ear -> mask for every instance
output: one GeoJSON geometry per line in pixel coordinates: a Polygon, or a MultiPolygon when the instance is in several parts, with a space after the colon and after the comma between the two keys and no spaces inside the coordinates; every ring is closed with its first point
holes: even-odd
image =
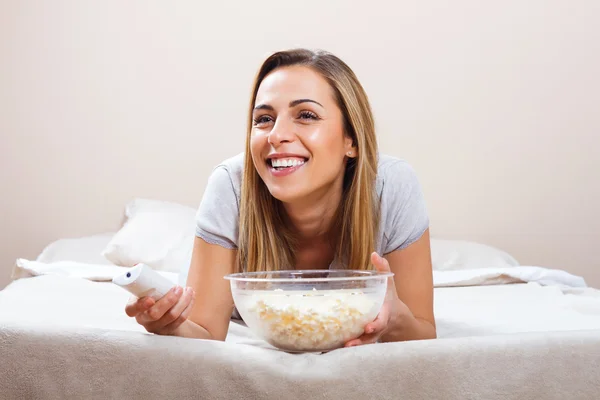
{"type": "Polygon", "coordinates": [[[347,136],[344,139],[344,143],[345,155],[349,158],[355,158],[357,155],[357,148],[354,144],[352,138],[351,138],[347,136]]]}

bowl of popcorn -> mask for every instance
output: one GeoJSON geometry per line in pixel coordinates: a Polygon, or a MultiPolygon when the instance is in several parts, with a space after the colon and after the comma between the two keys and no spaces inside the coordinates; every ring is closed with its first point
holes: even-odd
{"type": "Polygon", "coordinates": [[[230,281],[233,299],[237,310],[247,326],[259,337],[281,350],[292,352],[324,352],[343,347],[345,343],[362,335],[367,324],[375,319],[384,302],[388,278],[394,274],[374,271],[350,270],[286,270],[280,271],[255,272],[230,274],[224,278],[230,281]]]}

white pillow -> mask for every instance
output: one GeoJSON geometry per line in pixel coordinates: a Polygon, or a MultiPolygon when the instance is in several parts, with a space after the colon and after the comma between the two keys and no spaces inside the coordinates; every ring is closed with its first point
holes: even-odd
{"type": "Polygon", "coordinates": [[[195,209],[184,205],[163,201],[144,199],[134,199],[125,208],[126,221],[122,228],[116,233],[104,250],[103,255],[114,264],[124,266],[132,266],[138,263],[144,263],[156,270],[171,272],[179,272],[182,266],[190,263],[195,233],[195,209]]]}
{"type": "Polygon", "coordinates": [[[71,261],[92,264],[106,264],[111,265],[111,262],[102,255],[104,249],[115,233],[103,233],[89,236],[74,238],[66,238],[57,240],[47,245],[35,260],[44,263],[51,263],[61,261],[71,261]]]}
{"type": "MultiPolygon", "coordinates": [[[[190,207],[170,202],[138,198],[130,202],[126,207],[126,223],[112,238],[102,253],[110,262],[122,266],[132,266],[138,263],[144,263],[157,270],[179,273],[183,267],[188,267],[191,259],[195,234],[195,222],[196,210],[190,207]]],[[[503,251],[488,245],[468,241],[431,238],[431,248],[433,269],[440,271],[502,267],[512,267],[520,265],[514,257],[503,251]]],[[[45,258],[38,261],[50,262],[57,259],[45,258]]],[[[84,261],[76,259],[72,261],[84,261]]]]}
{"type": "Polygon", "coordinates": [[[469,241],[453,240],[448,240],[432,238],[431,243],[432,262],[434,270],[443,271],[500,267],[510,267],[519,266],[518,261],[509,254],[499,249],[486,245],[469,241]]]}

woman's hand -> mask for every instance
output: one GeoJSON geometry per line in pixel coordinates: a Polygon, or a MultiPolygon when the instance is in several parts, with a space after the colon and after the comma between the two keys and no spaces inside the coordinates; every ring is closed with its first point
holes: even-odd
{"type": "MultiPolygon", "coordinates": [[[[349,347],[366,344],[376,343],[383,335],[397,327],[403,321],[414,317],[408,307],[399,299],[393,277],[388,278],[387,289],[384,302],[376,319],[365,326],[365,333],[358,338],[348,341],[344,347],[349,347]]],[[[371,257],[371,261],[375,268],[380,272],[390,272],[390,267],[388,261],[376,253],[372,253],[371,257]]]]}
{"type": "Polygon", "coordinates": [[[149,332],[161,335],[172,335],[176,334],[176,330],[186,321],[193,307],[195,298],[195,294],[192,288],[188,287],[184,289],[179,286],[175,286],[165,295],[157,301],[149,297],[138,298],[133,296],[126,306],[125,310],[127,315],[133,318],[149,332]]]}

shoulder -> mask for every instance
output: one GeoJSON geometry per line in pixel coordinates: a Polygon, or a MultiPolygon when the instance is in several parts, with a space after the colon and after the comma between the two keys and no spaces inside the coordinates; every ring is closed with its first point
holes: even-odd
{"type": "Polygon", "coordinates": [[[216,244],[229,249],[237,248],[239,207],[241,184],[243,173],[244,154],[242,153],[222,161],[213,168],[196,214],[196,236],[200,237],[209,243],[216,244]]]}
{"type": "Polygon", "coordinates": [[[223,160],[214,167],[209,177],[209,186],[223,190],[233,191],[235,197],[239,200],[243,175],[244,162],[245,158],[245,154],[243,152],[223,160]]]}
{"type": "Polygon", "coordinates": [[[384,254],[406,247],[418,239],[429,226],[429,219],[425,200],[416,171],[407,161],[393,156],[379,154],[376,190],[379,197],[380,213],[380,228],[383,236],[382,249],[384,254]]]}
{"type": "Polygon", "coordinates": [[[225,159],[218,164],[214,169],[222,168],[233,174],[241,174],[243,171],[244,162],[245,158],[245,153],[243,152],[233,156],[225,159]]]}
{"type": "Polygon", "coordinates": [[[394,156],[383,154],[379,154],[377,170],[377,191],[379,195],[382,195],[384,190],[403,187],[407,188],[413,185],[418,185],[418,178],[415,169],[405,160],[394,156]]]}
{"type": "Polygon", "coordinates": [[[244,162],[245,158],[245,153],[243,152],[236,155],[223,160],[214,167],[213,172],[218,171],[223,171],[227,173],[233,180],[240,180],[243,175],[244,162]]]}
{"type": "Polygon", "coordinates": [[[218,163],[211,171],[206,184],[200,205],[200,211],[206,214],[216,213],[215,209],[225,212],[234,211],[238,212],[241,195],[241,188],[243,176],[244,152],[226,159],[218,163]]]}

